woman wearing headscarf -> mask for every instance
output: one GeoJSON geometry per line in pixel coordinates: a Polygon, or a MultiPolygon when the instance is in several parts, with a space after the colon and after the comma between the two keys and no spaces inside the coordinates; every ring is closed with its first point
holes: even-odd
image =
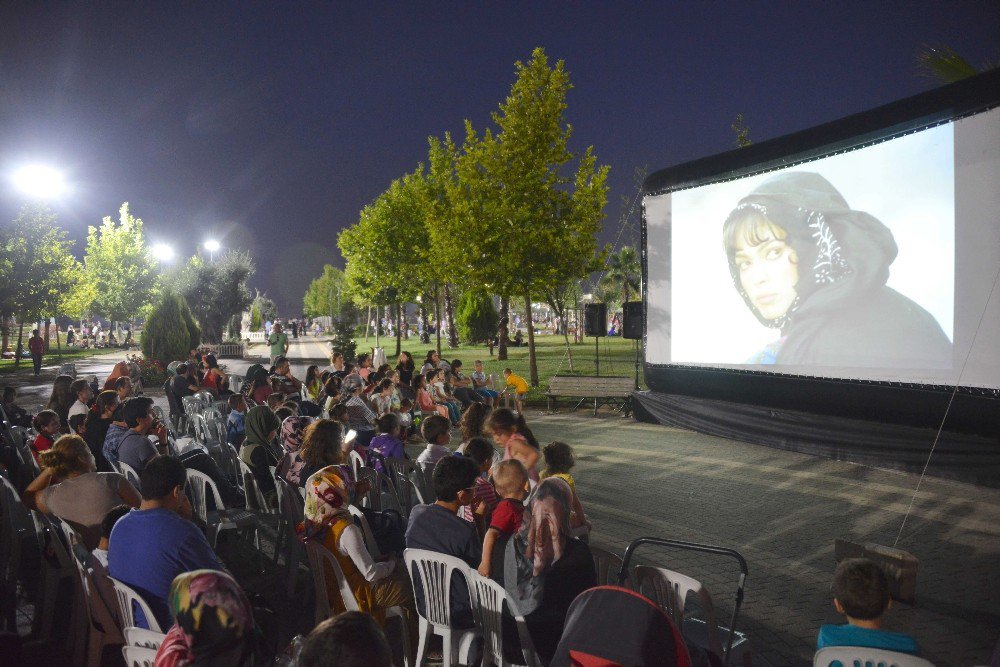
{"type": "Polygon", "coordinates": [[[285,419],[281,424],[280,442],[285,454],[278,465],[277,474],[294,486],[302,486],[300,479],[300,473],[304,465],[300,452],[303,443],[304,431],[315,420],[311,417],[301,416],[293,416],[285,419]]]}
{"type": "Polygon", "coordinates": [[[207,665],[214,667],[241,667],[267,664],[259,650],[260,643],[254,624],[251,605],[244,592],[229,574],[214,570],[197,570],[178,575],[174,580],[169,591],[168,604],[175,622],[160,645],[155,658],[154,667],[179,667],[207,665]]]}
{"type": "Polygon", "coordinates": [[[271,443],[281,424],[274,412],[264,404],[250,409],[245,418],[245,429],[246,437],[240,449],[239,457],[252,471],[257,484],[265,499],[273,507],[277,506],[277,496],[275,482],[270,473],[270,466],[278,467],[279,457],[271,443]]]}
{"type": "MultiPolygon", "coordinates": [[[[354,596],[359,610],[371,614],[380,624],[385,625],[385,608],[400,605],[406,614],[411,640],[417,639],[417,625],[412,590],[405,574],[397,570],[397,561],[393,558],[380,562],[373,561],[365,545],[362,531],[353,521],[349,512],[350,492],[341,468],[329,465],[309,477],[307,481],[303,523],[297,528],[300,538],[304,541],[316,541],[331,552],[336,559],[354,596]]],[[[345,610],[335,576],[327,569],[326,578],[329,598],[334,614],[345,610]]]]}
{"type": "MultiPolygon", "coordinates": [[[[509,597],[525,619],[535,648],[544,665],[551,661],[561,636],[568,608],[577,595],[596,585],[596,574],[592,555],[586,543],[572,537],[570,526],[572,490],[562,478],[550,477],[541,481],[529,498],[520,530],[508,542],[505,554],[504,581],[509,597]]],[[[516,643],[505,647],[505,652],[515,661],[521,657],[514,651],[516,643]]],[[[504,637],[516,638],[517,631],[511,620],[511,624],[504,631],[504,637]]]]}
{"type": "Polygon", "coordinates": [[[733,283],[749,309],[764,326],[780,330],[780,336],[747,362],[760,364],[832,365],[850,367],[946,368],[951,366],[951,343],[934,317],[922,307],[886,285],[898,249],[891,231],[871,214],[851,209],[841,194],[821,175],[808,172],[791,172],[770,177],[740,201],[723,225],[723,239],[733,283]]]}

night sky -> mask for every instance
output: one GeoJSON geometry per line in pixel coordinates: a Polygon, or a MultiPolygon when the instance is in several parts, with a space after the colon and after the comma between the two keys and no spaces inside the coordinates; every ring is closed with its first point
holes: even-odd
{"type": "Polygon", "coordinates": [[[574,127],[571,149],[594,145],[600,161],[612,166],[604,239],[616,238],[623,196],[634,196],[633,170],[645,164],[652,171],[733,148],[734,115],[743,112],[755,142],[783,135],[929,89],[937,84],[918,75],[914,57],[922,44],[947,44],[975,64],[1000,60],[1000,7],[994,2],[551,3],[188,3],[168,2],[110,3],[4,2],[0,14],[0,225],[13,218],[24,199],[10,184],[9,173],[27,162],[44,162],[63,169],[74,192],[51,206],[75,239],[127,200],[153,240],[171,243],[185,257],[207,238],[252,251],[259,267],[253,284],[276,299],[284,316],[296,313],[306,286],[326,262],[342,266],[335,235],[392,181],[426,158],[427,135],[451,131],[461,139],[464,118],[482,130],[513,81],[515,59],[528,60],[534,47],[543,45],[551,59],[565,59],[573,84],[567,117],[574,127]]]}

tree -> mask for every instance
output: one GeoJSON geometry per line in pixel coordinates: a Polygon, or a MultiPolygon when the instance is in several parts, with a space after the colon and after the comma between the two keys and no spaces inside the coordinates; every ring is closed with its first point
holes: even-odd
{"type": "Polygon", "coordinates": [[[948,46],[933,47],[926,45],[917,54],[918,71],[924,76],[938,81],[944,84],[951,83],[977,75],[982,71],[994,69],[998,66],[988,60],[980,69],[978,69],[948,46]]]}
{"type": "Polygon", "coordinates": [[[752,144],[752,141],[749,136],[750,130],[746,124],[742,113],[737,113],[734,123],[730,126],[735,134],[735,145],[740,148],[748,146],[752,144]]]}
{"type": "Polygon", "coordinates": [[[199,333],[187,304],[182,296],[169,290],[164,290],[145,324],[141,340],[141,345],[144,356],[148,359],[155,360],[165,366],[173,361],[186,359],[190,349],[198,347],[199,333]]]}
{"type": "Polygon", "coordinates": [[[323,268],[323,273],[311,282],[303,298],[303,313],[309,317],[329,316],[335,319],[341,317],[342,311],[346,311],[351,302],[347,294],[347,281],[344,271],[327,263],[323,268]]]}
{"type": "Polygon", "coordinates": [[[273,322],[277,317],[277,307],[275,302],[264,294],[259,293],[253,298],[253,303],[259,311],[262,322],[270,321],[273,322]]]}
{"type": "Polygon", "coordinates": [[[458,321],[458,329],[463,340],[470,344],[489,342],[492,350],[492,340],[496,332],[499,320],[499,316],[493,302],[493,296],[481,290],[469,289],[462,296],[459,302],[457,317],[458,321]]]}
{"type": "Polygon", "coordinates": [[[334,354],[342,354],[345,360],[352,362],[356,357],[356,350],[357,346],[353,338],[353,330],[349,322],[343,319],[337,319],[333,325],[333,336],[331,342],[331,349],[334,354]]]}
{"type": "Polygon", "coordinates": [[[543,49],[537,48],[527,64],[516,62],[517,78],[508,97],[491,117],[500,130],[494,135],[488,130],[480,137],[467,121],[463,150],[456,160],[457,186],[461,194],[452,198],[457,214],[430,229],[437,241],[461,238],[462,261],[449,260],[448,269],[463,277],[465,285],[478,284],[502,297],[517,296],[523,298],[528,332],[530,382],[537,387],[538,375],[531,310],[532,294],[541,294],[573,280],[582,279],[602,264],[603,254],[596,245],[607,197],[607,166],[598,166],[591,146],[578,156],[567,149],[572,128],[563,121],[567,94],[571,86],[562,60],[550,67],[543,49]],[[578,161],[575,175],[566,174],[569,163],[578,161]]]}
{"type": "Polygon", "coordinates": [[[105,217],[99,228],[89,226],[84,261],[85,269],[89,280],[94,284],[97,293],[91,309],[115,321],[132,320],[152,299],[157,281],[156,265],[145,243],[142,220],[130,215],[128,201],[120,207],[118,224],[109,216],[105,217]]]}
{"type": "Polygon", "coordinates": [[[253,297],[247,284],[255,269],[251,256],[246,251],[228,251],[215,261],[206,262],[201,256],[192,257],[181,273],[178,282],[178,291],[186,300],[200,325],[204,339],[216,343],[223,341],[223,330],[230,319],[246,310],[252,303],[253,297]]]}
{"type": "Polygon", "coordinates": [[[255,300],[251,305],[250,331],[257,332],[255,331],[260,331],[263,325],[261,312],[258,304],[255,300]]]}
{"type": "MultiPolygon", "coordinates": [[[[56,226],[56,217],[44,206],[26,205],[11,225],[3,230],[0,240],[0,307],[7,313],[16,315],[21,325],[18,338],[18,349],[23,345],[23,324],[58,314],[66,296],[77,289],[82,279],[82,268],[70,252],[72,244],[64,230],[56,226]]],[[[21,362],[18,355],[15,364],[21,362]]]]}
{"type": "Polygon", "coordinates": [[[607,294],[613,295],[613,300],[618,303],[622,303],[632,300],[632,295],[639,295],[641,287],[641,265],[638,252],[633,246],[624,246],[616,253],[611,253],[608,257],[607,265],[601,282],[607,294]]]}

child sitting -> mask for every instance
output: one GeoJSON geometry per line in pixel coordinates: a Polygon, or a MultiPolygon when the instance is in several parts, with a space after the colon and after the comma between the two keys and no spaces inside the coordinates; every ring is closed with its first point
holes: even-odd
{"type": "MultiPolygon", "coordinates": [[[[406,459],[405,446],[401,438],[401,430],[399,417],[391,411],[376,419],[376,426],[378,433],[372,440],[369,446],[369,450],[377,453],[385,459],[394,458],[406,459]]],[[[380,472],[388,474],[388,471],[384,470],[381,461],[378,457],[372,457],[371,465],[380,472]]]]}
{"type": "Polygon", "coordinates": [[[33,419],[32,424],[37,434],[36,438],[32,444],[32,453],[37,463],[40,453],[51,448],[54,442],[55,437],[59,434],[61,427],[59,415],[55,411],[46,409],[39,412],[33,419]]]}
{"type": "Polygon", "coordinates": [[[417,464],[425,476],[429,478],[436,464],[439,460],[452,453],[448,446],[451,440],[451,425],[448,419],[439,415],[431,415],[424,420],[421,427],[421,433],[427,443],[426,447],[417,458],[417,464]]]}
{"type": "Polygon", "coordinates": [[[515,400],[515,408],[518,413],[523,412],[523,400],[529,389],[527,382],[521,377],[513,373],[512,369],[506,367],[503,371],[506,386],[505,391],[509,391],[515,400]]]}
{"type": "Polygon", "coordinates": [[[77,414],[73,415],[69,418],[69,422],[70,433],[83,437],[85,434],[87,426],[88,413],[83,414],[77,414]]]}
{"type": "MultiPolygon", "coordinates": [[[[520,528],[524,512],[524,500],[528,495],[529,486],[527,471],[521,462],[513,458],[501,462],[496,466],[494,474],[494,483],[497,493],[503,498],[497,504],[492,514],[490,524],[483,541],[482,558],[477,570],[483,577],[491,577],[494,547],[501,538],[504,544],[520,528]]],[[[503,572],[498,572],[494,580],[503,583],[503,572]]],[[[499,562],[503,560],[501,551],[499,562]]]]}
{"type": "MultiPolygon", "coordinates": [[[[475,515],[470,505],[463,508],[464,517],[468,521],[478,523],[477,519],[488,520],[499,499],[493,486],[488,477],[488,473],[493,464],[496,451],[491,441],[483,437],[473,437],[465,445],[463,452],[464,456],[473,460],[478,466],[480,474],[477,478],[473,492],[474,500],[480,501],[475,515]]],[[[483,533],[483,526],[479,524],[480,532],[483,533]]]]}
{"type": "Polygon", "coordinates": [[[572,448],[566,443],[555,441],[543,447],[542,454],[546,464],[546,468],[540,475],[541,480],[547,477],[559,477],[566,481],[573,493],[570,521],[571,528],[578,528],[582,526],[591,527],[590,523],[587,519],[576,491],[574,478],[569,472],[575,464],[572,448]]]}
{"type": "Polygon", "coordinates": [[[818,634],[817,648],[844,646],[875,648],[917,655],[920,651],[916,642],[910,635],[882,630],[882,616],[892,606],[887,577],[881,568],[871,560],[862,558],[845,559],[837,566],[831,587],[837,612],[846,616],[848,623],[844,625],[823,625],[818,634]]]}
{"type": "Polygon", "coordinates": [[[401,438],[406,439],[413,435],[413,401],[407,398],[401,398],[400,403],[400,411],[398,416],[400,420],[401,430],[401,438]]]}
{"type": "Polygon", "coordinates": [[[31,426],[31,418],[25,410],[16,404],[17,395],[17,390],[13,387],[8,386],[3,388],[2,403],[3,412],[11,425],[27,428],[31,426]]]}
{"type": "Polygon", "coordinates": [[[228,403],[231,410],[227,419],[227,441],[231,444],[237,447],[241,446],[245,436],[245,417],[247,410],[246,398],[241,394],[233,394],[228,398],[228,403]]]}

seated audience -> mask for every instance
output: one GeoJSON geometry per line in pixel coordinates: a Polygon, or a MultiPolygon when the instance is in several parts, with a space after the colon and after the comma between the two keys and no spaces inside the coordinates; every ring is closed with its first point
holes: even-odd
{"type": "Polygon", "coordinates": [[[76,399],[70,407],[68,411],[68,415],[67,419],[77,414],[86,415],[90,408],[90,403],[93,398],[89,384],[86,379],[81,378],[74,381],[71,386],[71,392],[76,399]]]}
{"type": "Polygon", "coordinates": [[[509,368],[504,368],[503,373],[506,385],[505,391],[509,391],[515,400],[515,408],[518,413],[523,412],[523,400],[529,389],[529,385],[522,377],[517,375],[509,368]]]}
{"type": "Polygon", "coordinates": [[[482,558],[478,568],[479,573],[485,577],[491,577],[500,583],[504,583],[502,567],[494,574],[493,563],[503,564],[503,549],[510,537],[520,529],[524,512],[524,501],[527,497],[529,486],[527,472],[519,461],[512,459],[497,464],[494,475],[494,485],[500,498],[491,516],[489,527],[484,537],[482,558]],[[498,545],[499,554],[493,553],[498,545]]]}
{"type": "Polygon", "coordinates": [[[53,411],[58,415],[60,422],[60,432],[68,432],[68,412],[76,398],[71,389],[73,381],[73,377],[68,375],[60,375],[55,380],[53,384],[53,389],[45,409],[53,411]]]}
{"type": "Polygon", "coordinates": [[[497,492],[488,476],[494,462],[495,447],[487,438],[477,437],[468,442],[465,449],[461,454],[475,462],[480,473],[476,479],[473,497],[479,503],[478,510],[474,513],[471,505],[463,507],[463,515],[467,521],[476,522],[479,529],[484,533],[486,523],[497,505],[498,501],[497,492]]]}
{"type": "MultiPolygon", "coordinates": [[[[109,541],[112,530],[117,521],[131,511],[135,507],[125,504],[119,504],[110,509],[104,516],[100,525],[100,537],[97,546],[91,550],[86,565],[96,572],[98,566],[103,569],[103,575],[107,577],[108,551],[109,541]]],[[[141,494],[138,494],[139,501],[141,504],[141,494]]]]}
{"type": "MultiPolygon", "coordinates": [[[[580,540],[572,537],[569,522],[572,494],[568,484],[560,478],[550,478],[540,482],[529,499],[520,530],[512,537],[507,547],[507,559],[512,558],[516,568],[505,568],[505,589],[524,616],[535,648],[543,664],[550,664],[562,633],[568,608],[577,595],[596,585],[596,573],[592,555],[588,546],[580,540]]],[[[514,628],[510,633],[505,626],[504,636],[518,636],[514,628]]]]}
{"type": "MultiPolygon", "coordinates": [[[[163,455],[150,461],[141,474],[142,502],[138,509],[130,512],[115,524],[109,541],[108,568],[110,576],[134,588],[148,604],[162,628],[168,628],[173,624],[167,601],[171,585],[177,575],[199,569],[224,569],[202,532],[191,520],[192,507],[185,493],[186,470],[178,458],[163,455]]],[[[140,610],[135,609],[138,627],[149,628],[140,610]]]]}
{"type": "Polygon", "coordinates": [[[88,419],[88,413],[84,413],[82,414],[74,414],[69,419],[70,434],[84,437],[88,419]]]}
{"type": "Polygon", "coordinates": [[[882,630],[882,617],[891,607],[892,601],[890,596],[888,580],[883,570],[872,560],[861,558],[841,560],[835,571],[831,588],[835,610],[846,617],[848,623],[843,625],[826,624],[820,628],[817,644],[818,649],[837,646],[846,646],[874,648],[919,655],[919,647],[914,638],[906,634],[882,630]]]}
{"type": "Polygon", "coordinates": [[[436,414],[450,420],[450,411],[446,406],[438,405],[434,400],[428,389],[426,377],[422,374],[414,375],[413,386],[416,397],[416,404],[420,408],[421,412],[426,413],[436,414]]]}
{"type": "Polygon", "coordinates": [[[427,444],[425,449],[421,452],[416,461],[417,465],[426,476],[430,476],[438,461],[452,453],[448,446],[451,440],[451,425],[447,418],[437,415],[433,415],[426,418],[421,425],[421,433],[427,444]]]}
{"type": "Polygon", "coordinates": [[[12,426],[20,426],[28,429],[32,425],[30,415],[16,403],[17,396],[17,392],[15,388],[7,385],[3,390],[1,406],[4,414],[12,426]]]}
{"type": "Polygon", "coordinates": [[[93,457],[85,441],[79,435],[64,435],[59,438],[51,448],[40,455],[42,471],[25,490],[23,499],[26,506],[45,514],[52,514],[64,520],[79,533],[87,549],[94,549],[99,543],[101,522],[109,510],[123,503],[136,508],[142,500],[139,493],[121,474],[109,472],[97,472],[93,457]]]}
{"type": "Polygon", "coordinates": [[[37,434],[31,446],[33,455],[36,461],[39,462],[39,454],[50,449],[53,445],[55,437],[60,433],[61,427],[59,415],[53,410],[47,409],[41,411],[33,417],[32,424],[37,434]]]}
{"type": "Polygon", "coordinates": [[[371,400],[376,416],[381,416],[389,413],[393,411],[393,401],[394,387],[391,380],[387,378],[380,381],[375,387],[373,391],[371,400]]]}
{"type": "Polygon", "coordinates": [[[429,378],[429,386],[428,388],[435,403],[445,406],[448,409],[450,418],[453,425],[457,425],[461,416],[461,405],[450,393],[450,385],[448,379],[450,372],[442,368],[436,372],[431,381],[429,378]]]}
{"type": "Polygon", "coordinates": [[[572,528],[583,526],[591,527],[591,525],[586,516],[576,491],[575,482],[570,470],[574,467],[575,463],[572,448],[566,443],[555,441],[545,446],[541,451],[547,468],[540,474],[540,479],[551,477],[558,477],[567,482],[573,492],[572,511],[570,522],[572,528]]]}
{"type": "Polygon", "coordinates": [[[201,388],[210,391],[217,398],[223,395],[228,389],[228,376],[222,371],[214,354],[208,353],[203,356],[202,363],[204,371],[204,375],[201,380],[201,388]]]}
{"type": "Polygon", "coordinates": [[[291,371],[290,362],[286,356],[278,356],[275,360],[274,364],[270,372],[270,379],[272,383],[272,391],[278,392],[286,396],[295,396],[301,399],[301,391],[303,383],[294,376],[291,371]]]}
{"type": "MultiPolygon", "coordinates": [[[[344,427],[338,422],[331,420],[318,420],[305,429],[300,453],[303,465],[299,472],[298,486],[305,487],[309,477],[320,470],[334,465],[340,470],[342,478],[348,486],[353,498],[358,491],[352,484],[352,476],[349,466],[345,464],[345,451],[343,442],[345,433],[344,427]]],[[[367,490],[367,485],[359,491],[363,495],[367,490]]]]}
{"type": "Polygon", "coordinates": [[[400,402],[400,411],[398,415],[400,421],[402,433],[400,437],[405,439],[413,435],[415,431],[413,417],[412,413],[414,408],[413,401],[408,398],[402,398],[400,402]]]}
{"type": "Polygon", "coordinates": [[[169,591],[169,608],[174,621],[157,651],[153,667],[179,667],[189,665],[235,666],[261,667],[268,664],[261,649],[261,639],[255,625],[251,605],[246,595],[230,574],[207,568],[179,574],[173,581],[169,591]]]}
{"type": "MultiPolygon", "coordinates": [[[[433,471],[432,483],[437,499],[434,504],[418,505],[411,510],[406,535],[406,547],[434,551],[456,557],[464,561],[472,568],[478,568],[482,558],[481,541],[474,525],[457,515],[460,508],[473,503],[475,481],[479,474],[478,468],[471,459],[455,456],[447,456],[439,460],[433,471]]],[[[453,626],[459,628],[468,628],[474,626],[468,588],[464,577],[456,572],[452,577],[449,601],[453,626]]],[[[414,572],[417,589],[415,593],[419,605],[423,605],[423,596],[414,572]]]]}
{"type": "Polygon", "coordinates": [[[374,426],[376,415],[362,398],[363,390],[363,385],[355,384],[349,399],[344,404],[348,411],[350,428],[357,433],[356,444],[367,448],[375,434],[374,426]]]}
{"type": "Polygon", "coordinates": [[[297,662],[298,667],[393,667],[392,653],[386,637],[382,629],[372,616],[359,611],[348,611],[322,622],[308,635],[299,654],[297,662]]]}
{"type": "Polygon", "coordinates": [[[300,477],[301,470],[305,465],[301,457],[301,450],[304,438],[304,431],[315,420],[311,417],[291,416],[281,421],[280,441],[284,454],[277,467],[276,474],[293,486],[302,486],[303,481],[300,477]]]}
{"type": "MultiPolygon", "coordinates": [[[[389,412],[379,417],[376,423],[379,435],[372,439],[369,447],[369,451],[378,453],[383,459],[396,458],[406,459],[405,445],[401,438],[401,423],[399,418],[395,413],[389,412]]],[[[376,458],[370,465],[380,472],[387,473],[383,468],[381,461],[376,458]]]]}
{"type": "Polygon", "coordinates": [[[227,441],[238,448],[242,444],[245,437],[245,418],[247,410],[246,397],[239,393],[231,395],[228,400],[230,411],[227,418],[227,441]]]}
{"type": "Polygon", "coordinates": [[[461,436],[461,442],[457,451],[464,452],[466,444],[472,439],[477,437],[481,437],[485,435],[485,425],[491,411],[488,405],[483,403],[477,403],[470,406],[463,414],[459,424],[459,429],[461,436]]]}
{"type": "Polygon", "coordinates": [[[112,419],[111,423],[108,427],[102,448],[105,459],[112,465],[117,465],[118,461],[118,451],[120,442],[130,431],[123,418],[124,405],[127,401],[119,403],[112,415],[112,419]]]}
{"type": "Polygon", "coordinates": [[[532,481],[537,482],[539,478],[536,465],[540,458],[539,443],[524,421],[523,413],[515,413],[508,409],[498,409],[491,413],[487,422],[486,431],[491,436],[495,443],[504,449],[504,461],[513,458],[518,460],[525,466],[532,481]]]}
{"type": "Polygon", "coordinates": [[[338,352],[333,354],[331,364],[324,369],[324,371],[329,373],[334,376],[342,379],[346,374],[345,370],[344,357],[342,353],[338,352]]]}
{"type": "Polygon", "coordinates": [[[96,461],[98,471],[109,472],[113,470],[106,458],[103,451],[103,447],[107,433],[113,421],[113,415],[119,404],[119,396],[113,391],[102,391],[97,397],[94,408],[88,418],[84,438],[96,461]]]}
{"type": "MultiPolygon", "coordinates": [[[[348,509],[351,494],[343,469],[336,466],[328,466],[311,475],[305,483],[306,493],[304,519],[300,533],[305,541],[315,540],[334,555],[353,593],[359,610],[371,614],[381,624],[385,624],[385,609],[399,605],[407,616],[411,639],[416,639],[417,625],[411,588],[404,572],[397,572],[397,564],[394,558],[378,562],[373,561],[364,541],[363,532],[354,522],[348,509]]],[[[345,609],[336,578],[331,570],[327,569],[326,579],[331,607],[337,612],[345,609]]]]}
{"type": "Polygon", "coordinates": [[[116,379],[114,385],[114,390],[122,401],[132,396],[133,385],[130,377],[127,376],[123,376],[116,379]]]}
{"type": "Polygon", "coordinates": [[[122,417],[130,432],[126,433],[119,442],[116,454],[117,461],[131,466],[139,475],[149,461],[159,455],[168,453],[166,425],[159,421],[152,410],[153,402],[150,397],[133,397],[123,404],[122,417]],[[154,446],[148,435],[155,435],[160,444],[154,446]]]}
{"type": "Polygon", "coordinates": [[[101,390],[116,390],[116,381],[122,377],[130,377],[130,371],[128,361],[119,361],[114,366],[112,371],[106,379],[104,384],[101,390]]]}
{"type": "Polygon", "coordinates": [[[280,461],[279,455],[271,444],[281,424],[274,412],[268,406],[256,406],[248,410],[245,421],[245,440],[239,451],[239,457],[250,469],[259,489],[271,507],[277,507],[277,491],[270,470],[271,465],[277,467],[280,461]]]}
{"type": "Polygon", "coordinates": [[[317,365],[309,365],[306,371],[304,383],[306,398],[311,401],[319,404],[324,385],[321,379],[318,367],[317,365]]]}
{"type": "Polygon", "coordinates": [[[411,353],[403,350],[398,357],[395,369],[399,374],[399,383],[408,386],[412,384],[413,375],[415,370],[415,364],[411,353]]]}
{"type": "Polygon", "coordinates": [[[367,382],[369,377],[373,372],[371,357],[368,353],[363,353],[357,356],[357,372],[360,377],[367,382]]]}
{"type": "Polygon", "coordinates": [[[492,386],[492,381],[484,371],[484,366],[482,360],[477,360],[474,364],[474,371],[471,375],[471,377],[475,391],[487,399],[489,403],[492,407],[496,407],[499,394],[492,386]]]}
{"type": "Polygon", "coordinates": [[[419,371],[420,375],[426,376],[430,371],[437,371],[440,366],[440,356],[436,350],[431,350],[427,352],[424,364],[422,366],[419,371]]]}
{"type": "Polygon", "coordinates": [[[201,390],[196,377],[196,367],[191,363],[181,363],[176,368],[177,374],[171,383],[171,391],[175,397],[177,406],[181,414],[185,413],[183,398],[189,396],[193,395],[201,390]]]}
{"type": "Polygon", "coordinates": [[[461,403],[463,409],[467,409],[471,404],[485,401],[484,397],[475,391],[472,380],[462,373],[462,361],[459,359],[454,359],[451,363],[452,370],[450,378],[450,386],[453,394],[461,403]]]}

